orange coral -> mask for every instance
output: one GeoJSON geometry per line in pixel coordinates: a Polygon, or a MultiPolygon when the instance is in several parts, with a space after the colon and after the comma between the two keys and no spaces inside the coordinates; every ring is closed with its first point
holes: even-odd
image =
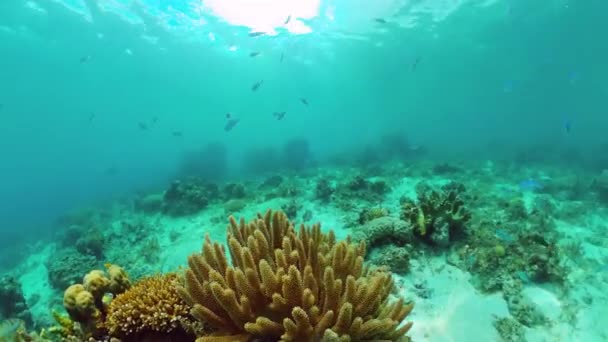
{"type": "Polygon", "coordinates": [[[206,236],[202,253],[189,256],[190,269],[185,272],[185,287],[178,287],[179,294],[193,307],[191,312],[194,317],[216,329],[214,336],[198,338],[198,342],[247,340],[256,338],[285,341],[357,341],[388,340],[395,341],[410,340],[405,336],[412,323],[401,324],[412,308],[412,304],[404,304],[402,299],[389,304],[388,297],[393,285],[391,274],[383,269],[370,269],[364,266],[365,244],[351,245],[350,239],[337,243],[332,232],[323,235],[318,224],[308,228],[301,225],[298,234],[283,213],[268,211],[265,216],[258,215],[257,219],[247,225],[242,219],[239,225],[231,216],[228,231],[228,243],[232,263],[230,267],[223,246],[213,242],[206,236]]]}
{"type": "MultiPolygon", "coordinates": [[[[141,280],[124,293],[119,295],[110,303],[105,324],[111,336],[120,337],[127,337],[134,341],[140,341],[144,336],[157,335],[167,336],[166,340],[172,340],[168,337],[173,336],[173,341],[187,341],[188,333],[184,330],[189,328],[182,325],[192,323],[189,312],[190,308],[178,295],[174,283],[176,279],[176,274],[154,276],[141,280]]],[[[194,340],[193,334],[189,340],[194,340]]]]}

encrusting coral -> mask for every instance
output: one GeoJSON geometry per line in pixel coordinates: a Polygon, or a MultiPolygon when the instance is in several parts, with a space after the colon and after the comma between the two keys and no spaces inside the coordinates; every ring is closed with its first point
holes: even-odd
{"type": "Polygon", "coordinates": [[[122,341],[141,341],[145,340],[164,341],[194,341],[195,337],[193,326],[198,323],[194,321],[189,314],[190,308],[178,295],[174,283],[177,277],[174,273],[159,275],[146,278],[138,282],[127,291],[117,296],[109,305],[105,325],[110,335],[114,337],[120,337],[122,341]]]}
{"type": "Polygon", "coordinates": [[[83,280],[83,284],[75,284],[68,287],[64,293],[63,303],[66,310],[72,320],[80,324],[80,330],[87,336],[95,336],[100,334],[105,330],[104,323],[104,317],[108,307],[104,301],[105,294],[117,295],[127,290],[130,286],[130,282],[127,273],[119,266],[111,264],[106,264],[107,274],[107,278],[105,272],[100,270],[93,270],[86,275],[83,280]]]}
{"type": "Polygon", "coordinates": [[[242,219],[239,223],[231,216],[227,239],[232,262],[230,266],[223,245],[213,242],[206,236],[202,252],[189,257],[189,269],[185,272],[184,285],[177,288],[180,296],[193,307],[190,314],[216,331],[212,335],[198,338],[197,342],[221,341],[247,341],[257,339],[269,341],[410,341],[406,334],[413,323],[401,324],[414,306],[401,300],[389,302],[389,294],[393,286],[392,274],[383,268],[374,269],[364,266],[365,243],[353,244],[349,240],[337,242],[333,233],[323,234],[318,224],[311,227],[300,226],[298,233],[283,212],[268,212],[247,225],[242,219]]]}

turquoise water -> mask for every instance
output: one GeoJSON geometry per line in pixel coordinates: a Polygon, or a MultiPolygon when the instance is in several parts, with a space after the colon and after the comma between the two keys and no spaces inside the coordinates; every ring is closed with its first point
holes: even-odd
{"type": "MultiPolygon", "coordinates": [[[[7,272],[25,272],[24,260],[54,240],[69,224],[65,216],[84,207],[111,208],[96,216],[131,217],[133,198],[165,190],[173,180],[197,175],[207,181],[243,183],[250,194],[267,175],[279,174],[299,180],[299,205],[309,209],[308,198],[320,176],[338,181],[362,169],[367,178],[392,179],[392,193],[373,204],[399,207],[399,197],[414,187],[398,183],[409,177],[424,181],[438,176],[431,171],[436,164],[451,163],[472,173],[451,177],[503,199],[513,191],[530,203],[529,178],[548,188],[560,179],[581,179],[588,197],[572,199],[583,202],[584,211],[602,223],[601,172],[608,167],[606,98],[608,94],[608,46],[605,42],[607,3],[603,1],[446,0],[376,1],[225,1],[115,0],[27,1],[5,0],[0,5],[0,183],[2,202],[0,209],[0,269],[7,272]],[[229,120],[239,120],[233,128],[226,130],[229,120]]],[[[183,251],[141,267],[142,272],[179,266],[181,258],[199,247],[198,236],[194,245],[183,245],[183,251]]],[[[347,235],[350,225],[341,220],[349,211],[317,212],[312,203],[310,211],[347,235]]],[[[246,199],[257,204],[240,213],[247,218],[268,206],[260,194],[246,199]]],[[[559,208],[569,205],[557,188],[544,193],[559,208]]],[[[224,216],[224,201],[218,213],[202,212],[203,218],[224,216]]],[[[605,263],[603,250],[596,254],[599,264],[605,263]]],[[[98,217],[97,225],[116,226],[98,217]]]]}

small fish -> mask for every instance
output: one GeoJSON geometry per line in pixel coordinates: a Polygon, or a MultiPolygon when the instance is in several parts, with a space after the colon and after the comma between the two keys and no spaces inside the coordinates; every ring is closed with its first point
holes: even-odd
{"type": "Polygon", "coordinates": [[[96,114],[95,113],[91,113],[89,116],[88,121],[91,122],[96,118],[96,114]]]}
{"type": "Polygon", "coordinates": [[[265,35],[267,33],[260,31],[253,31],[255,32],[251,32],[247,35],[249,35],[249,37],[257,37],[265,35]]]}
{"type": "Polygon", "coordinates": [[[263,84],[263,80],[261,80],[257,82],[252,85],[251,90],[254,92],[258,90],[261,86],[263,84]]]}
{"type": "Polygon", "coordinates": [[[280,58],[280,62],[282,63],[284,59],[284,52],[282,52],[280,58]]]}
{"type": "Polygon", "coordinates": [[[143,122],[139,122],[138,125],[139,129],[142,130],[148,130],[148,128],[149,128],[147,123],[143,122]]]}
{"type": "Polygon", "coordinates": [[[158,117],[156,116],[154,116],[151,121],[152,124],[156,124],[158,121],[158,117]]]}
{"type": "Polygon", "coordinates": [[[104,175],[111,176],[113,176],[117,174],[118,173],[118,169],[116,167],[112,166],[110,167],[109,167],[105,170],[104,171],[104,175]]]}
{"type": "Polygon", "coordinates": [[[183,135],[184,134],[180,131],[173,131],[172,134],[172,136],[177,137],[182,137],[183,135]]]}
{"type": "Polygon", "coordinates": [[[525,284],[532,282],[527,272],[525,271],[518,271],[517,274],[518,278],[525,284]]]}
{"type": "Polygon", "coordinates": [[[572,128],[572,124],[570,120],[569,119],[565,119],[563,125],[566,133],[568,134],[570,133],[572,128]]]}
{"type": "Polygon", "coordinates": [[[225,117],[226,119],[230,119],[232,116],[232,114],[230,113],[226,113],[225,117]]]}
{"type": "Polygon", "coordinates": [[[274,112],[273,115],[278,121],[281,121],[285,116],[286,112],[284,111],[282,112],[274,112]]]}
{"type": "Polygon", "coordinates": [[[495,233],[495,237],[503,241],[508,242],[514,242],[515,240],[515,238],[507,231],[503,229],[497,229],[495,233]]]}
{"type": "Polygon", "coordinates": [[[251,52],[249,55],[249,57],[255,57],[259,55],[260,55],[261,52],[257,51],[253,51],[255,52],[251,52]]]}
{"type": "Polygon", "coordinates": [[[374,21],[375,21],[382,24],[386,24],[388,22],[385,19],[381,18],[375,18],[374,21]]]}
{"type": "Polygon", "coordinates": [[[80,59],[80,63],[83,64],[91,60],[92,58],[92,56],[90,55],[85,55],[87,56],[82,56],[80,59]]]}
{"type": "Polygon", "coordinates": [[[415,71],[420,61],[420,59],[421,58],[417,57],[416,58],[412,64],[411,69],[413,71],[415,71]]]}
{"type": "Polygon", "coordinates": [[[300,100],[304,105],[308,106],[309,104],[307,99],[305,98],[300,98],[300,100]]]}
{"type": "Polygon", "coordinates": [[[543,187],[542,184],[537,181],[533,179],[528,179],[524,180],[519,183],[519,187],[523,190],[525,190],[534,191],[542,188],[543,187]]]}
{"type": "Polygon", "coordinates": [[[229,119],[226,124],[224,128],[224,129],[226,132],[230,131],[238,124],[240,120],[238,119],[229,119]]]}
{"type": "Polygon", "coordinates": [[[283,25],[287,25],[290,21],[291,19],[291,15],[289,15],[286,19],[283,25]]]}

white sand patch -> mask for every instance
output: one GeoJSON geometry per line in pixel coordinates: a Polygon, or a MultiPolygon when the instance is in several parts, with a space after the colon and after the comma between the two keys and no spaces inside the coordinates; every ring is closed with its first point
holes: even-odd
{"type": "Polygon", "coordinates": [[[46,265],[47,260],[49,260],[51,254],[55,252],[55,244],[41,244],[41,248],[34,253],[32,252],[20,268],[21,275],[19,278],[23,293],[33,317],[35,318],[50,317],[51,308],[55,300],[57,295],[55,290],[51,288],[48,279],[48,271],[46,265]]]}
{"type": "Polygon", "coordinates": [[[475,290],[469,282],[469,275],[454,267],[444,264],[444,261],[434,260],[431,267],[435,270],[433,275],[427,267],[422,271],[416,271],[404,278],[405,284],[402,295],[408,298],[414,297],[416,305],[409,319],[413,321],[414,325],[409,335],[416,341],[439,342],[462,341],[499,341],[499,337],[493,325],[494,317],[505,317],[509,315],[506,303],[500,294],[484,295],[475,290]],[[430,289],[430,299],[420,298],[412,291],[414,284],[426,280],[425,288],[430,289]]]}

